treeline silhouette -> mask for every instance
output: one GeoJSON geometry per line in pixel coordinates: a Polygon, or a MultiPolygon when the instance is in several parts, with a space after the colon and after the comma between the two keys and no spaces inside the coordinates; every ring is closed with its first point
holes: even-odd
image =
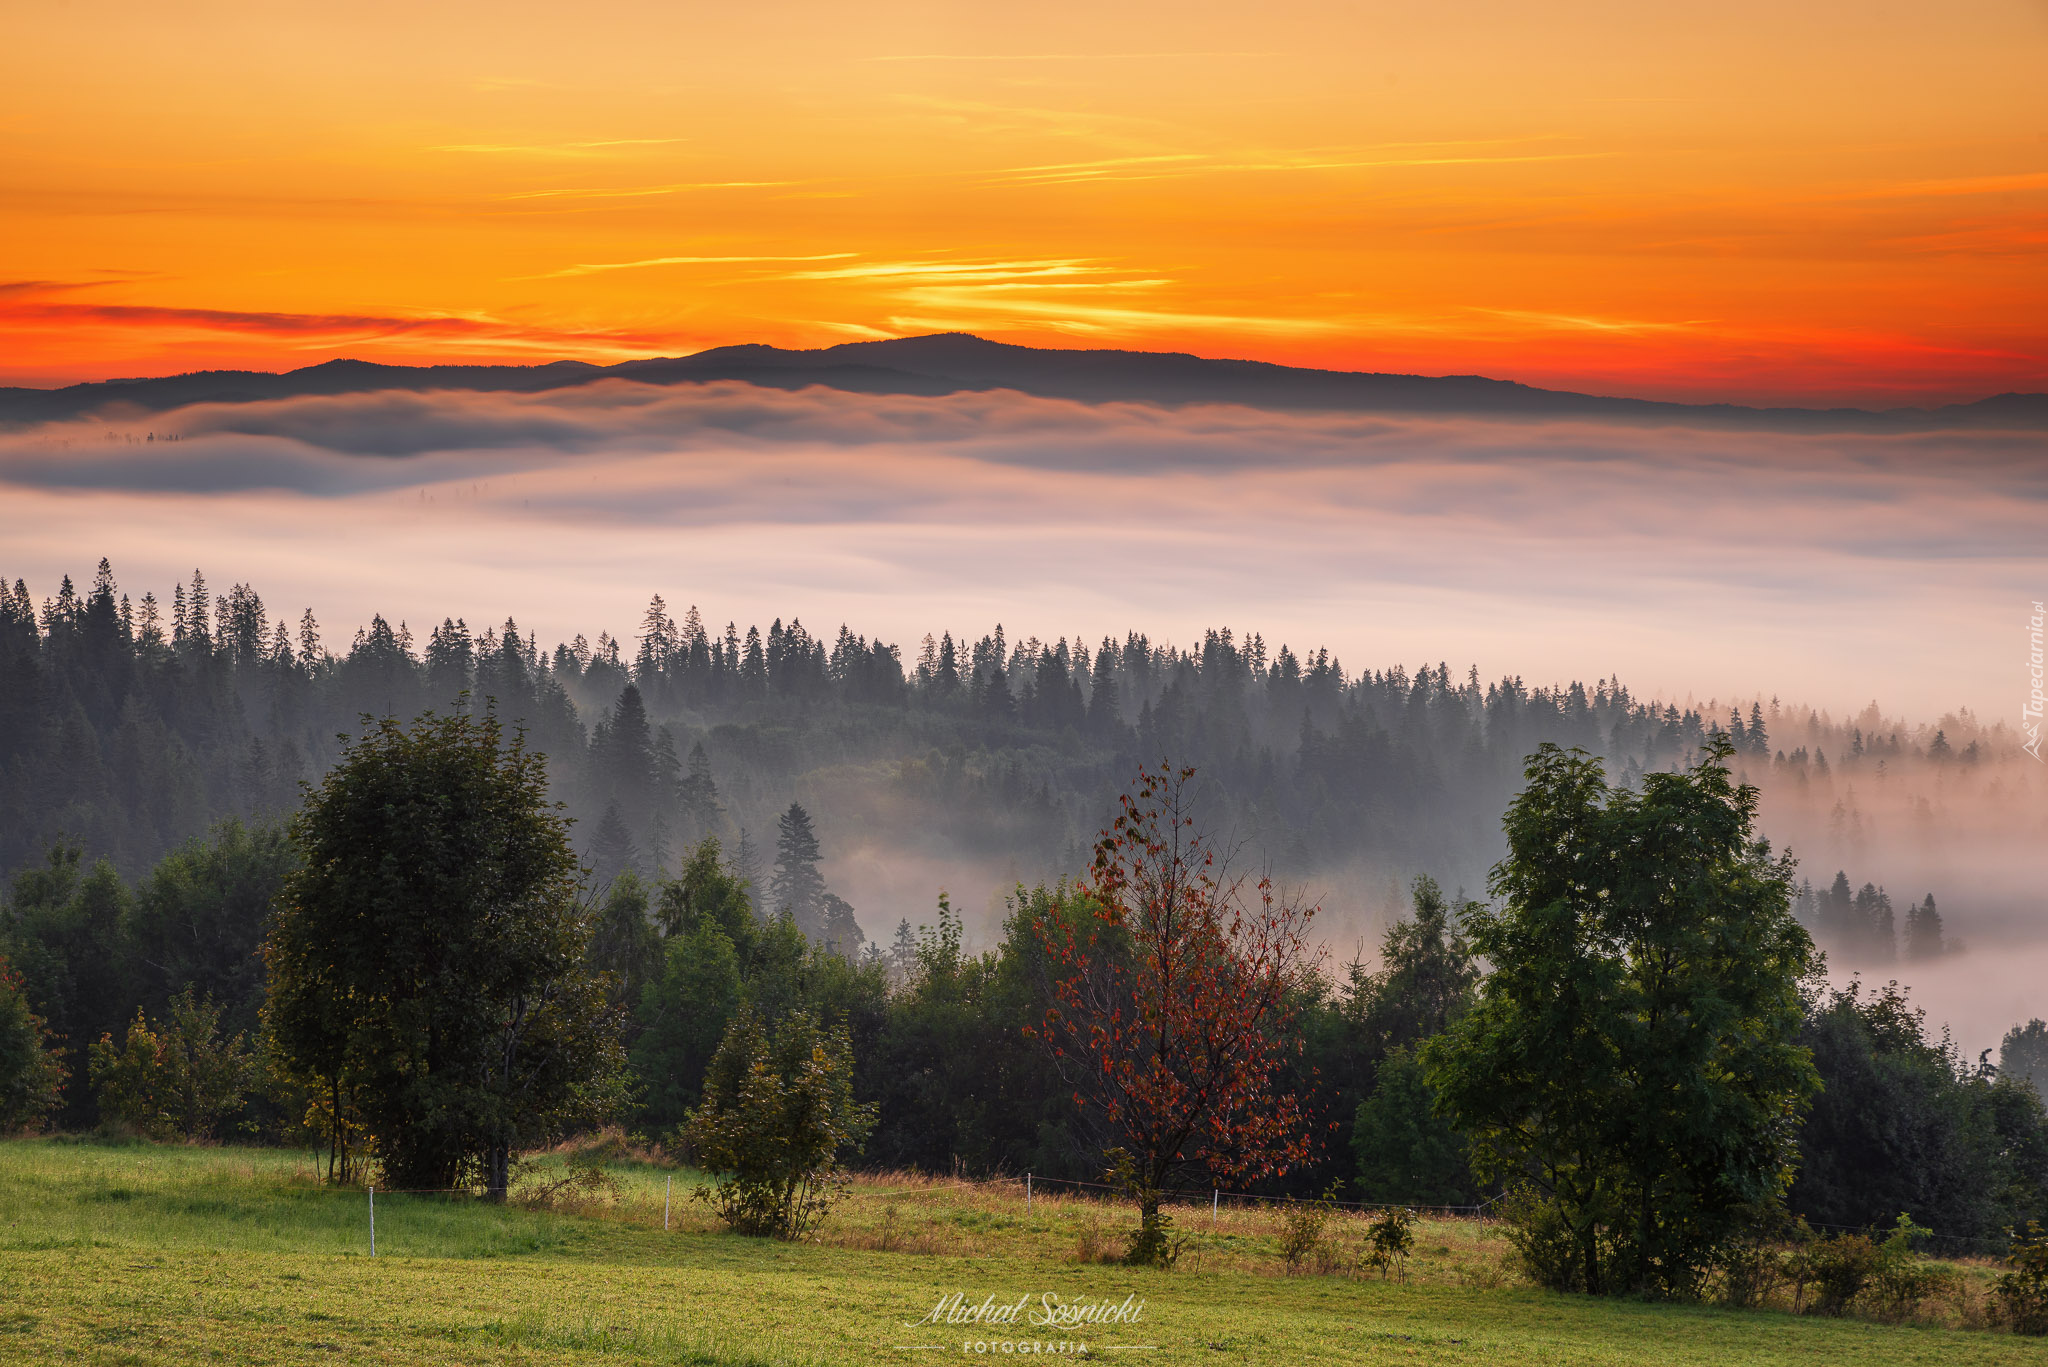
{"type": "MultiPolygon", "coordinates": [[[[488,706],[549,758],[552,782],[597,877],[672,870],[684,846],[717,834],[745,858],[802,788],[827,835],[918,853],[1001,858],[1029,879],[1077,867],[1120,783],[1139,764],[1169,753],[1199,768],[1219,830],[1255,844],[1290,878],[1359,865],[1477,880],[1499,852],[1497,822],[1527,754],[1545,740],[1601,754],[1620,778],[1679,762],[1724,725],[1699,711],[1639,700],[1616,680],[1545,687],[1431,666],[1351,672],[1335,657],[1217,628],[1185,650],[1130,632],[1120,641],[929,635],[911,651],[846,629],[816,637],[799,621],[714,628],[692,607],[678,619],[657,596],[630,640],[603,633],[545,647],[512,619],[479,630],[453,618],[420,630],[376,616],[348,640],[331,640],[310,612],[276,615],[248,583],[216,593],[198,572],[166,601],[123,593],[106,561],[82,590],[68,578],[38,604],[22,580],[0,588],[0,870],[38,860],[53,840],[70,838],[132,878],[222,817],[262,818],[290,810],[363,719],[488,706]]],[[[1805,750],[1773,760],[1767,715],[1759,702],[1729,718],[1741,763],[1808,771],[1805,750]]],[[[864,908],[869,928],[894,923],[902,908],[864,908]]]]}

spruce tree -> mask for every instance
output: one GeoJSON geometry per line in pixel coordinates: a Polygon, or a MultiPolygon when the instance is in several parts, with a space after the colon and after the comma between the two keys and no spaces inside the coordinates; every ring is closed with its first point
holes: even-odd
{"type": "Polygon", "coordinates": [[[689,836],[694,840],[700,841],[716,833],[721,813],[717,786],[711,772],[710,761],[702,743],[698,741],[692,746],[687,763],[687,771],[680,784],[679,798],[689,836]]]}
{"type": "Polygon", "coordinates": [[[918,942],[917,937],[906,917],[901,919],[886,957],[888,970],[893,983],[900,987],[910,981],[916,969],[918,960],[918,942]]]}
{"type": "Polygon", "coordinates": [[[303,613],[299,625],[299,656],[301,664],[310,674],[324,661],[325,656],[320,637],[318,624],[309,606],[303,613]]]}
{"type": "Polygon", "coordinates": [[[640,689],[630,682],[621,690],[615,705],[593,740],[600,781],[631,827],[642,823],[653,798],[656,762],[652,735],[640,689]]]}
{"type": "Polygon", "coordinates": [[[810,817],[800,804],[793,802],[778,820],[777,858],[774,874],[769,887],[771,912],[791,916],[799,928],[814,939],[822,939],[824,882],[817,866],[822,854],[810,817]]]}
{"type": "Polygon", "coordinates": [[[834,893],[827,891],[821,893],[818,905],[818,927],[813,938],[826,948],[849,960],[857,960],[865,939],[852,906],[834,893]]]}
{"type": "Polygon", "coordinates": [[[1090,730],[1099,735],[1111,732],[1121,723],[1117,683],[1115,671],[1116,653],[1113,642],[1106,638],[1095,657],[1087,710],[1087,720],[1090,730]]]}
{"type": "Polygon", "coordinates": [[[609,887],[614,880],[627,873],[639,873],[639,853],[623,820],[617,802],[608,804],[592,841],[589,857],[595,887],[601,891],[609,887]]]}
{"type": "Polygon", "coordinates": [[[451,702],[457,695],[471,687],[474,664],[474,650],[470,633],[463,620],[444,618],[443,624],[432,631],[424,659],[428,688],[437,703],[451,702]]]}
{"type": "Polygon", "coordinates": [[[762,859],[758,845],[753,841],[747,828],[741,827],[731,866],[733,873],[741,880],[748,903],[756,915],[762,914],[765,889],[762,880],[762,859]]]}
{"type": "MultiPolygon", "coordinates": [[[[212,643],[209,626],[210,599],[204,575],[195,568],[187,601],[186,640],[188,647],[196,654],[203,657],[211,653],[212,643]]],[[[68,576],[64,584],[69,588],[68,576]]]]}
{"type": "Polygon", "coordinates": [[[1904,957],[1910,961],[1925,961],[1939,958],[1945,951],[1943,925],[1933,895],[1929,892],[1922,903],[1908,908],[1906,923],[1904,957]]]}
{"type": "Polygon", "coordinates": [[[1852,938],[1855,922],[1854,895],[1845,871],[1839,870],[1824,898],[1820,914],[1820,928],[1826,936],[1840,940],[1852,938]]]}

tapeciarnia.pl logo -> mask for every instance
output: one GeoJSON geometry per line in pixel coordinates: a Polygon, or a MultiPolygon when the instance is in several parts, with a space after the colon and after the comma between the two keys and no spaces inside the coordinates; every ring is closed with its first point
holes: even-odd
{"type": "Polygon", "coordinates": [[[2044,609],[2044,602],[2033,601],[2029,627],[2030,649],[2029,653],[2030,687],[2027,701],[2023,709],[2023,730],[2028,739],[2022,748],[2039,762],[2043,762],[2042,745],[2042,721],[2044,714],[2044,619],[2048,619],[2048,609],[2044,609]]]}

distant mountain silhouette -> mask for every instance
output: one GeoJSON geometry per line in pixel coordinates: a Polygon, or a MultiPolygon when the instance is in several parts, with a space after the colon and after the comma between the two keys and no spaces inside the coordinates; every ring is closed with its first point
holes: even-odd
{"type": "Polygon", "coordinates": [[[82,384],[51,390],[0,387],[0,424],[19,425],[98,414],[135,416],[189,405],[393,390],[545,391],[614,378],[664,385],[734,380],[782,390],[819,386],[855,393],[932,395],[1001,389],[1092,403],[1125,401],[1167,405],[1226,403],[1271,410],[1587,417],[1724,426],[1842,430],[1914,430],[1981,427],[2048,427],[2048,394],[2003,394],[1976,402],[1930,409],[1758,408],[1727,404],[1689,404],[1585,395],[1476,376],[1439,377],[1322,370],[1173,353],[1029,348],[953,333],[794,350],[758,345],[724,346],[686,357],[629,361],[607,367],[569,360],[534,366],[393,366],[343,359],[284,373],[217,371],[82,384]]]}

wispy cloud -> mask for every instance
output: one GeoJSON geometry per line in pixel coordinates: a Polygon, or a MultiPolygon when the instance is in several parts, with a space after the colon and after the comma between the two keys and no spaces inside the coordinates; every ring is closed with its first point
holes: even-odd
{"type": "Polygon", "coordinates": [[[2048,190],[2048,170],[1994,175],[1892,182],[1855,188],[1824,197],[1833,200],[1861,200],[1903,198],[1952,197],[2048,190]]]}
{"type": "Polygon", "coordinates": [[[1073,277],[1110,275],[1120,270],[1115,266],[1085,259],[1024,259],[1000,261],[883,261],[844,267],[790,272],[783,278],[798,280],[857,279],[970,283],[1050,282],[1073,277]]]}
{"type": "Polygon", "coordinates": [[[1288,55],[1273,51],[1219,51],[1018,53],[940,53],[894,54],[865,57],[862,61],[888,63],[1054,63],[1077,62],[1095,63],[1128,61],[1271,58],[1288,55]]]}
{"type": "Polygon", "coordinates": [[[669,256],[614,263],[588,263],[578,264],[540,276],[523,278],[554,278],[580,276],[612,271],[668,266],[775,262],[803,262],[848,259],[855,255],[852,251],[804,255],[731,255],[709,256],[669,256]]]}
{"type": "Polygon", "coordinates": [[[496,144],[474,143],[436,145],[430,149],[439,152],[487,155],[509,155],[547,157],[595,157],[622,148],[669,145],[688,141],[680,138],[626,138],[539,144],[496,144]]]}
{"type": "Polygon", "coordinates": [[[1607,318],[1592,316],[1492,308],[1474,308],[1467,311],[1480,315],[1508,320],[1544,330],[1625,333],[1671,332],[1690,330],[1705,325],[1706,319],[1659,321],[1607,318]]]}
{"type": "Polygon", "coordinates": [[[1026,132],[1069,138],[1134,153],[1160,150],[1159,145],[1177,133],[1171,122],[1153,115],[1124,114],[1011,104],[906,93],[895,96],[897,102],[949,117],[959,124],[990,134],[1026,132]]]}
{"type": "Polygon", "coordinates": [[[1231,331],[1271,336],[1318,336],[1348,331],[1353,325],[1344,319],[1296,318],[1123,307],[1083,302],[1067,298],[1039,299],[999,296],[963,289],[928,287],[905,291],[904,300],[912,306],[950,311],[935,315],[902,315],[890,317],[891,324],[908,329],[923,327],[953,330],[984,328],[1006,319],[1029,319],[1077,331],[1128,329],[1155,333],[1189,329],[1231,331]]]}
{"type": "Polygon", "coordinates": [[[63,326],[119,325],[174,336],[180,333],[227,334],[264,337],[301,349],[329,349],[383,339],[404,339],[412,343],[445,343],[459,349],[558,354],[565,350],[626,355],[647,354],[673,342],[664,334],[625,330],[534,327],[480,313],[402,314],[243,311],[190,307],[38,301],[31,295],[16,303],[0,292],[0,326],[51,324],[63,326]]]}
{"type": "Polygon", "coordinates": [[[1277,173],[1546,163],[1607,158],[1617,154],[1599,151],[1480,154],[1414,154],[1394,156],[1333,152],[1207,154],[1179,153],[1123,157],[1094,161],[1015,168],[997,173],[992,182],[1043,185],[1105,181],[1130,181],[1231,173],[1277,173]]]}
{"type": "Polygon", "coordinates": [[[41,296],[88,287],[89,284],[107,282],[86,282],[33,279],[0,281],[0,299],[41,296]]]}
{"type": "Polygon", "coordinates": [[[655,197],[709,190],[787,187],[808,182],[786,181],[743,181],[687,182],[635,187],[576,187],[520,192],[501,196],[503,200],[579,199],[614,199],[655,197]]]}
{"type": "Polygon", "coordinates": [[[1156,171],[1163,167],[1177,170],[1207,160],[1201,153],[1165,153],[1056,164],[1010,168],[997,174],[998,181],[1021,183],[1055,183],[1075,180],[1156,178],[1156,171]],[[1133,169],[1144,168],[1141,173],[1133,169]]]}

